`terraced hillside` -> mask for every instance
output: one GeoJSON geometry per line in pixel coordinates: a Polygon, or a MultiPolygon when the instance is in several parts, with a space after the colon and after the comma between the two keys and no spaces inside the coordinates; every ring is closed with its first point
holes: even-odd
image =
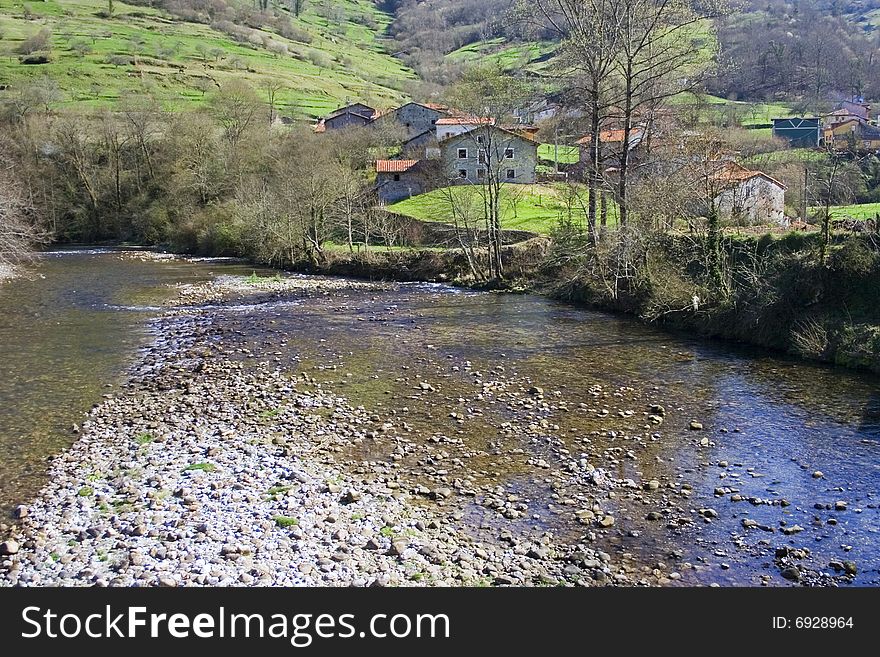
{"type": "Polygon", "coordinates": [[[251,17],[247,22],[216,21],[194,22],[152,7],[114,2],[111,17],[107,0],[48,0],[42,1],[0,0],[0,86],[14,90],[22,80],[52,77],[61,89],[59,104],[84,108],[110,105],[126,94],[150,91],[171,108],[200,104],[208,93],[230,78],[244,79],[258,89],[273,81],[280,86],[275,99],[282,115],[319,116],[352,98],[387,107],[405,97],[404,86],[416,77],[413,71],[389,53],[384,35],[391,17],[370,0],[336,0],[329,2],[307,2],[299,18],[293,15],[286,3],[270,3],[264,19],[251,17]]]}

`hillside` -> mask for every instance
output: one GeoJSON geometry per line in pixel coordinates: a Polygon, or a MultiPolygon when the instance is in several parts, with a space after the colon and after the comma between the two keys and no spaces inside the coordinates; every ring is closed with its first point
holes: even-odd
{"type": "Polygon", "coordinates": [[[206,94],[231,78],[244,79],[258,89],[271,81],[281,84],[276,99],[282,115],[320,116],[349,99],[366,100],[385,107],[405,97],[404,87],[416,77],[412,70],[389,54],[384,33],[393,18],[370,0],[337,0],[332,3],[306,2],[300,17],[294,15],[287,3],[269,3],[266,12],[253,12],[253,3],[229,3],[225,16],[172,13],[155,7],[114,2],[113,15],[109,17],[107,0],[70,0],[23,3],[19,0],[0,0],[0,86],[14,87],[20,80],[50,76],[60,87],[62,104],[93,108],[111,104],[127,93],[152,92],[171,108],[201,103],[206,94]],[[21,63],[33,45],[37,46],[30,58],[38,62],[45,53],[49,63],[21,63]],[[48,44],[25,44],[26,39],[39,39],[42,30],[48,44]]]}

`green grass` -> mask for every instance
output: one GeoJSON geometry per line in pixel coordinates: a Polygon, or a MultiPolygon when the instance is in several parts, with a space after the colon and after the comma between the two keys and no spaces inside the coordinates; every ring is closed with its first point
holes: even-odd
{"type": "Polygon", "coordinates": [[[539,159],[547,160],[553,162],[558,160],[558,164],[574,164],[580,161],[580,149],[576,146],[558,145],[558,159],[556,156],[557,150],[557,146],[553,144],[540,144],[538,147],[538,155],[539,159]]]}
{"type": "MultiPolygon", "coordinates": [[[[586,206],[586,191],[583,186],[568,186],[561,184],[535,184],[531,185],[504,185],[501,192],[502,228],[509,230],[522,230],[549,235],[557,226],[561,218],[568,218],[578,223],[584,223],[584,213],[579,200],[569,203],[568,199],[571,192],[576,192],[586,206]]],[[[482,216],[482,187],[475,185],[459,185],[432,191],[388,206],[388,210],[424,221],[453,222],[450,198],[456,207],[471,207],[475,226],[479,223],[482,216]]],[[[612,204],[609,208],[609,223],[616,224],[616,209],[612,204]]]]}
{"type": "Polygon", "coordinates": [[[212,472],[216,470],[216,466],[211,463],[195,463],[187,466],[183,471],[194,471],[199,470],[207,472],[212,472]]]}
{"type": "Polygon", "coordinates": [[[467,64],[496,64],[503,70],[508,71],[525,68],[533,72],[537,72],[541,70],[555,53],[558,47],[556,43],[547,41],[510,43],[500,37],[493,39],[480,41],[466,45],[450,53],[446,56],[450,61],[467,64]]]}
{"type": "Polygon", "coordinates": [[[246,278],[245,282],[250,285],[258,285],[264,282],[281,282],[283,278],[280,272],[274,274],[270,276],[261,276],[254,271],[253,271],[251,275],[246,278]]]}
{"type": "Polygon", "coordinates": [[[14,88],[25,80],[47,76],[57,81],[65,97],[59,105],[87,108],[110,106],[126,95],[152,93],[169,109],[201,105],[211,90],[233,78],[242,79],[257,88],[271,79],[283,85],[276,98],[281,115],[320,116],[348,101],[361,100],[384,108],[405,99],[401,88],[416,75],[388,52],[383,33],[392,19],[369,0],[335,0],[331,7],[336,14],[332,22],[320,15],[324,4],[311,1],[300,18],[291,17],[294,27],[309,35],[310,43],[287,39],[267,28],[253,32],[254,42],[240,42],[206,24],[185,22],[158,9],[116,2],[112,19],[96,15],[107,8],[106,0],[49,0],[26,3],[31,18],[27,19],[21,0],[0,0],[0,83],[14,88]],[[22,40],[46,27],[52,31],[52,62],[44,65],[22,65],[15,51],[22,40]],[[117,56],[129,57],[130,62],[114,65],[108,61],[117,56]],[[81,55],[73,47],[82,43],[91,51],[81,55]]]}
{"type": "MultiPolygon", "coordinates": [[[[775,118],[790,116],[792,112],[791,106],[784,103],[754,103],[729,100],[709,94],[697,94],[690,92],[683,92],[669,99],[672,106],[700,106],[700,119],[705,122],[714,123],[725,122],[729,124],[737,124],[744,127],[768,124],[775,118]]],[[[770,135],[770,127],[757,130],[770,135]]]]}
{"type": "Polygon", "coordinates": [[[153,437],[149,432],[145,432],[140,434],[135,438],[135,442],[140,445],[144,445],[148,444],[153,441],[153,437]]]}
{"type": "Polygon", "coordinates": [[[273,518],[277,526],[282,528],[286,528],[298,525],[298,521],[296,518],[280,515],[273,518]]]}
{"type": "MultiPolygon", "coordinates": [[[[832,218],[873,219],[876,215],[880,214],[880,203],[868,203],[864,204],[858,204],[842,206],[832,206],[831,211],[832,218]]],[[[820,208],[811,208],[814,213],[820,208]]]]}
{"type": "Polygon", "coordinates": [[[803,163],[817,161],[828,156],[825,152],[817,149],[803,148],[795,148],[793,149],[784,149],[767,153],[758,154],[748,158],[744,158],[743,163],[755,166],[774,164],[803,163]]]}
{"type": "Polygon", "coordinates": [[[92,496],[94,492],[93,488],[86,486],[79,489],[77,495],[81,497],[85,497],[92,496]]]}

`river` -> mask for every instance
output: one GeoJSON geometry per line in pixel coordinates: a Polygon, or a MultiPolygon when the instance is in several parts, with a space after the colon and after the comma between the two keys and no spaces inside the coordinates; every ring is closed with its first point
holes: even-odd
{"type": "MultiPolygon", "coordinates": [[[[784,545],[809,549],[813,566],[829,571],[831,561],[857,563],[856,585],[880,585],[880,511],[880,380],[873,376],[785,359],[765,352],[673,335],[621,317],[574,308],[536,296],[477,293],[438,285],[403,284],[386,291],[357,291],[306,297],[293,304],[270,303],[226,308],[224,339],[235,344],[244,360],[271,360],[292,371],[308,370],[354,403],[404,417],[415,432],[454,435],[480,456],[466,462],[442,464],[442,477],[460,474],[483,484],[497,482],[529,502],[529,513],[507,520],[475,503],[463,505],[462,519],[477,534],[520,524],[575,538],[585,530],[554,501],[580,491],[562,488],[533,462],[562,453],[600,462],[620,479],[664,482],[658,498],[626,493],[612,496],[617,524],[595,540],[611,553],[641,564],[672,561],[700,565],[682,584],[784,584],[772,565],[774,550],[784,545]],[[474,401],[473,385],[505,377],[543,388],[555,445],[499,431],[500,426],[535,420],[519,409],[474,401]],[[651,404],[661,404],[667,412],[663,424],[647,429],[645,417],[651,404]],[[426,381],[441,391],[428,400],[412,395],[413,384],[426,381]],[[744,528],[744,518],[758,527],[744,528]]],[[[35,494],[45,479],[45,459],[77,439],[73,429],[85,411],[124,382],[127,369],[152,337],[152,324],[177,284],[250,274],[253,268],[232,262],[140,258],[137,254],[98,250],[65,250],[43,254],[31,277],[0,285],[0,503],[5,511],[35,494]]],[[[416,476],[437,477],[438,464],[403,460],[416,476]]],[[[354,445],[347,459],[379,458],[354,445]]]]}

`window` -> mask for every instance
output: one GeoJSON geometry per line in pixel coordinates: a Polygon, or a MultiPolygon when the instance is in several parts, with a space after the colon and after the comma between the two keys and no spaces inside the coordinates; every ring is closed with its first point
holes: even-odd
{"type": "Polygon", "coordinates": [[[467,178],[467,170],[463,169],[460,169],[458,172],[460,178],[465,179],[467,178]]]}
{"type": "Polygon", "coordinates": [[[400,181],[400,174],[394,174],[393,179],[395,181],[400,181]]]}
{"type": "Polygon", "coordinates": [[[514,169],[508,169],[506,173],[506,178],[510,180],[515,179],[516,175],[514,169]]]}
{"type": "Polygon", "coordinates": [[[480,181],[481,180],[485,179],[485,175],[486,173],[484,169],[478,169],[477,172],[477,177],[480,181]]]}
{"type": "Polygon", "coordinates": [[[505,159],[513,159],[514,157],[514,149],[512,148],[506,148],[504,152],[504,155],[505,159]]]}
{"type": "Polygon", "coordinates": [[[462,148],[458,149],[458,158],[461,159],[467,159],[468,157],[468,150],[465,148],[462,148]]]}
{"type": "Polygon", "coordinates": [[[478,156],[478,160],[480,164],[486,164],[486,151],[484,150],[480,150],[478,156]]]}
{"type": "Polygon", "coordinates": [[[485,143],[485,139],[484,136],[480,135],[481,136],[477,136],[477,143],[482,145],[483,144],[485,143]]]}

